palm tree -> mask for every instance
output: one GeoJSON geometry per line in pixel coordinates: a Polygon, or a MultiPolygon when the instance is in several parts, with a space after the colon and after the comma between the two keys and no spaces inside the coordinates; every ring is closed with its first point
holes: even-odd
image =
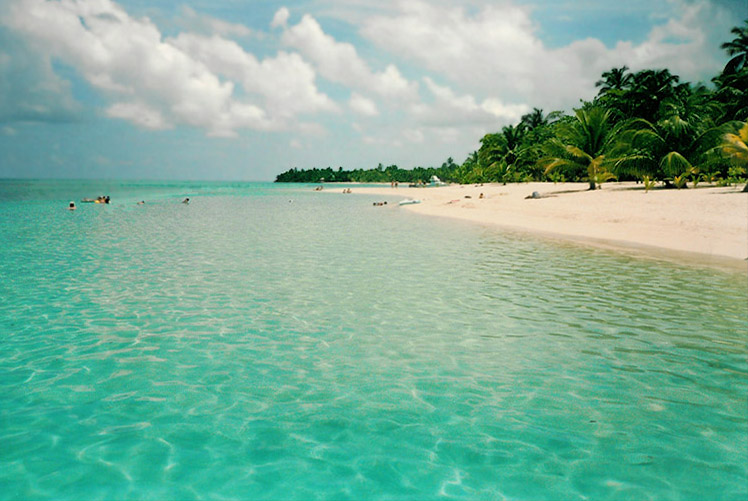
{"type": "Polygon", "coordinates": [[[622,91],[628,87],[632,81],[633,75],[627,71],[630,69],[626,66],[619,68],[613,68],[609,71],[602,73],[602,79],[595,83],[595,87],[601,87],[598,96],[602,96],[612,91],[622,91]]]}
{"type": "Polygon", "coordinates": [[[666,181],[667,185],[672,180],[684,187],[686,175],[697,174],[700,168],[708,166],[709,158],[708,154],[720,134],[720,129],[713,127],[709,119],[693,110],[681,109],[674,102],[663,108],[668,115],[654,123],[643,119],[634,119],[627,122],[619,135],[617,143],[610,156],[614,171],[620,175],[632,174],[642,178],[647,177],[666,181]],[[684,115],[684,111],[691,112],[684,115]]]}
{"type": "Polygon", "coordinates": [[[522,143],[522,139],[525,134],[526,130],[524,125],[521,123],[515,127],[512,125],[506,126],[502,128],[501,137],[503,139],[501,147],[502,147],[503,158],[508,165],[513,165],[517,158],[522,143]]]}
{"type": "Polygon", "coordinates": [[[715,99],[723,105],[722,121],[728,121],[735,120],[744,121],[748,120],[748,19],[743,27],[735,27],[730,31],[736,35],[735,39],[720,46],[732,57],[721,74],[713,79],[717,89],[714,95],[715,99]]]}
{"type": "Polygon", "coordinates": [[[525,131],[529,132],[552,124],[558,120],[563,116],[563,112],[559,111],[553,111],[547,114],[544,114],[542,109],[537,108],[533,108],[533,111],[522,116],[519,124],[524,127],[525,131]]]}
{"type": "Polygon", "coordinates": [[[483,168],[487,175],[492,174],[496,175],[496,180],[507,181],[511,173],[514,169],[514,165],[521,152],[524,137],[527,130],[521,122],[518,126],[511,125],[503,127],[500,133],[496,133],[486,134],[481,140],[482,145],[478,152],[479,166],[483,168]]]}
{"type": "MultiPolygon", "coordinates": [[[[722,152],[726,156],[736,165],[744,168],[744,171],[748,170],[748,122],[745,122],[737,133],[728,133],[723,136],[723,141],[721,145],[722,152]]],[[[748,192],[748,182],[746,184],[741,192],[748,192]]]]}
{"type": "Polygon", "coordinates": [[[735,27],[730,31],[736,36],[733,40],[722,44],[720,47],[726,50],[729,55],[734,57],[725,65],[724,73],[729,74],[735,74],[748,65],[748,18],[743,27],[735,27]]]}
{"type": "Polygon", "coordinates": [[[676,95],[676,85],[679,81],[679,77],[670,73],[667,69],[661,70],[643,70],[633,75],[630,87],[622,97],[628,105],[628,118],[639,117],[654,123],[658,118],[660,104],[676,95]]]}
{"type": "Polygon", "coordinates": [[[725,122],[734,120],[743,121],[748,120],[748,67],[745,67],[738,72],[733,74],[723,73],[713,79],[717,88],[714,94],[714,98],[722,107],[722,112],[720,116],[720,121],[725,122]]]}
{"type": "Polygon", "coordinates": [[[575,115],[576,120],[570,123],[561,124],[556,137],[545,143],[544,148],[545,156],[539,160],[539,164],[545,168],[546,174],[557,168],[568,168],[574,170],[586,170],[590,190],[594,190],[597,183],[610,179],[610,174],[607,170],[608,162],[605,155],[612,147],[615,136],[611,118],[611,111],[598,106],[593,106],[576,110],[575,115]]]}

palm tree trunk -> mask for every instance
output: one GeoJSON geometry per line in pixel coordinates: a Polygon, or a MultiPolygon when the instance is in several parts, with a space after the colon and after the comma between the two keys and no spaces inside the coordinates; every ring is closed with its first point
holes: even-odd
{"type": "Polygon", "coordinates": [[[591,160],[590,164],[588,166],[588,170],[589,190],[593,192],[596,188],[596,181],[598,178],[598,174],[599,168],[598,170],[599,162],[602,156],[598,156],[597,158],[591,160]]]}

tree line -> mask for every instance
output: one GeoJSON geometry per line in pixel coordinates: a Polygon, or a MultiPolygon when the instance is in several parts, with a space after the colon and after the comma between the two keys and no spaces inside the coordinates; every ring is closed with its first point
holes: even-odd
{"type": "Polygon", "coordinates": [[[660,183],[668,187],[684,188],[701,182],[725,185],[745,182],[748,165],[748,19],[743,25],[732,29],[733,39],[721,45],[730,57],[723,70],[713,78],[711,86],[686,82],[666,69],[648,69],[632,73],[626,65],[604,72],[596,83],[598,94],[590,101],[583,101],[571,116],[559,111],[547,113],[536,107],[517,123],[487,134],[480,141],[480,148],[468,156],[462,164],[456,164],[451,157],[439,167],[417,167],[404,170],[395,165],[347,171],[340,168],[291,169],[278,175],[275,182],[398,182],[411,184],[428,181],[434,175],[447,182],[461,183],[551,181],[586,181],[592,189],[609,180],[635,180],[643,182],[646,190],[660,183]]]}

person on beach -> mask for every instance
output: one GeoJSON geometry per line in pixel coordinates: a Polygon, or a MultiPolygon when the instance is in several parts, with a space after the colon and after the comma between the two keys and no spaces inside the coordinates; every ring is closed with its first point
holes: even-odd
{"type": "Polygon", "coordinates": [[[185,198],[182,202],[184,204],[188,204],[190,203],[190,199],[189,198],[185,198]]]}

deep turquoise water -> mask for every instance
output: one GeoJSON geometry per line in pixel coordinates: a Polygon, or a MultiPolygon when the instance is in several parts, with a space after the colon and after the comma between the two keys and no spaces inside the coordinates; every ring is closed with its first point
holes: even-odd
{"type": "Polygon", "coordinates": [[[373,208],[371,196],[311,192],[310,187],[244,183],[0,182],[0,499],[745,499],[748,495],[748,279],[743,272],[641,257],[417,216],[391,205],[373,208]],[[76,212],[65,211],[68,200],[111,194],[112,206],[80,205],[76,212]]]}

